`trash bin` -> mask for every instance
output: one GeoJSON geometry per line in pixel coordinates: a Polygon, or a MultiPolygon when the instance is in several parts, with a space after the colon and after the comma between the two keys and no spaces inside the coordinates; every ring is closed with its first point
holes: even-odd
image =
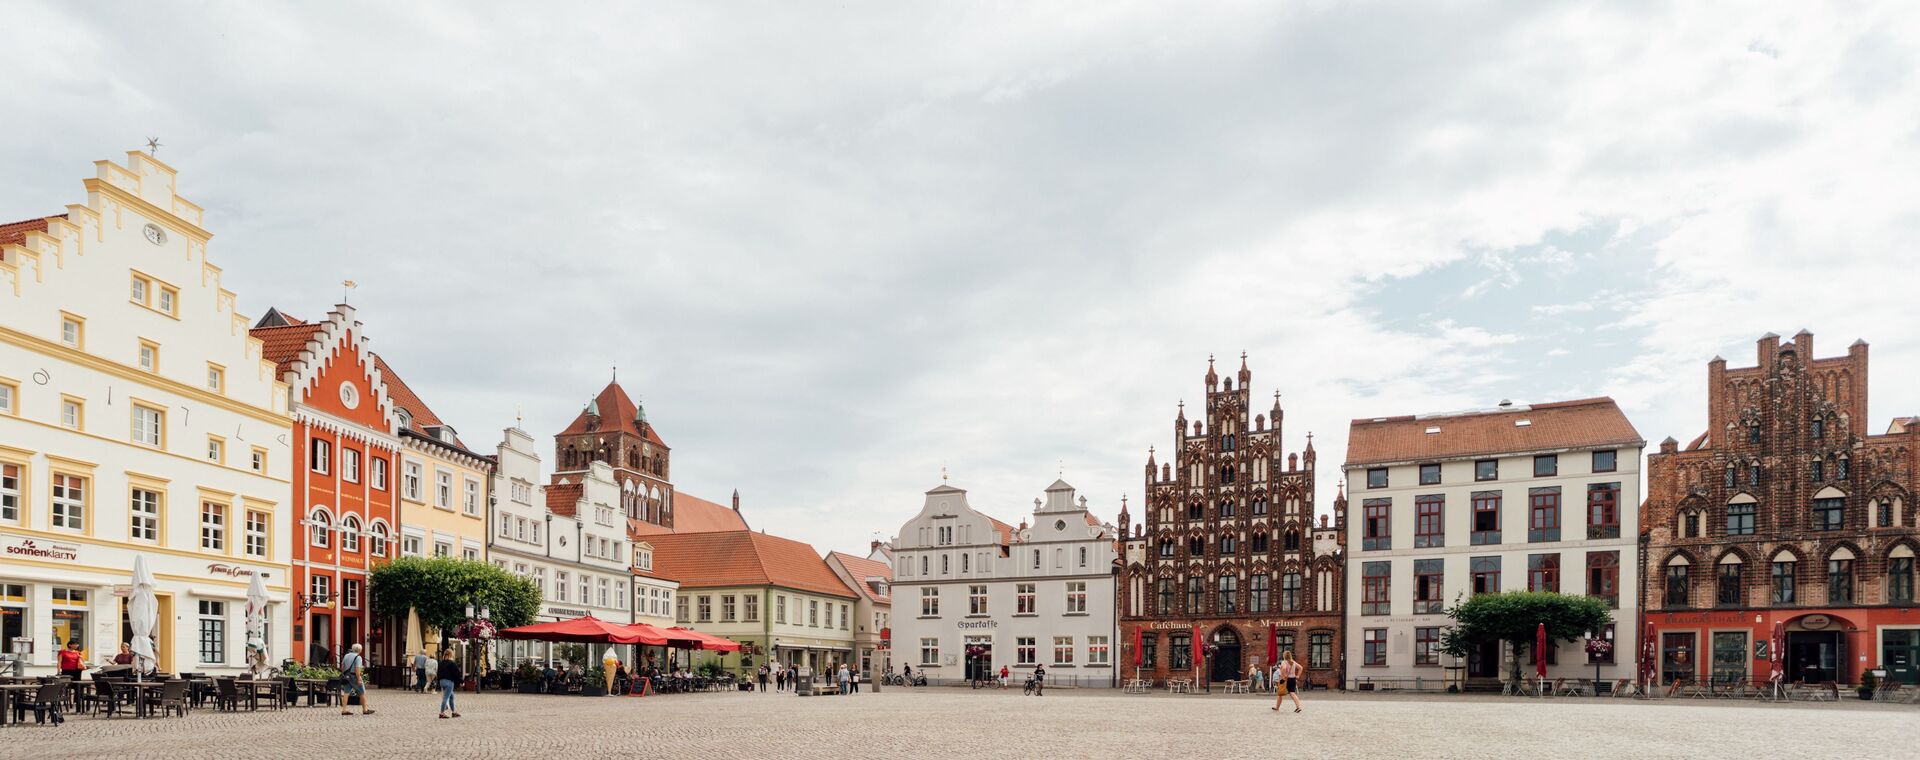
{"type": "Polygon", "coordinates": [[[794,684],[796,696],[814,696],[814,687],[813,672],[810,667],[799,667],[794,670],[794,684]]]}

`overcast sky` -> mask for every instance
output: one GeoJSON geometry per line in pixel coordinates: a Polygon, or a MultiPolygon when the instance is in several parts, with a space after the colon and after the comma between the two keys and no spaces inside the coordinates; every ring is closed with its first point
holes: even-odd
{"type": "Polygon", "coordinates": [[[154,135],[215,236],[210,253],[251,317],[273,306],[310,319],[338,301],[346,278],[375,347],[470,445],[490,451],[519,408],[545,447],[617,366],[671,448],[678,488],[720,502],[738,487],[751,525],[830,549],[860,550],[913,515],[945,466],[979,509],[1016,523],[1060,470],[1110,520],[1123,493],[1138,502],[1147,447],[1168,448],[1176,402],[1199,400],[1210,352],[1231,372],[1247,351],[1257,399],[1283,392],[1288,451],[1316,434],[1322,511],[1330,508],[1350,418],[1606,395],[1617,398],[1650,444],[1703,429],[1707,360],[1751,366],[1759,335],[1811,329],[1824,356],[1861,337],[1873,344],[1872,429],[1920,409],[1920,333],[1915,332],[1917,25],[1909,3],[1848,3],[1843,10],[1690,2],[1591,8],[1545,4],[914,3],[612,4],[373,3],[330,10],[259,2],[26,4],[7,11],[0,217],[31,218],[83,199],[79,180],[154,135]]]}

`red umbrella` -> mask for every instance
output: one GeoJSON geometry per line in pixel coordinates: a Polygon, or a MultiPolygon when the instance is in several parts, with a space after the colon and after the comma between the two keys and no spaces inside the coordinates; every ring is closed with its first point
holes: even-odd
{"type": "Polygon", "coordinates": [[[589,615],[575,619],[534,624],[497,631],[497,637],[507,639],[593,643],[634,644],[657,644],[665,642],[644,640],[641,632],[633,630],[628,626],[600,620],[589,615]]]}
{"type": "Polygon", "coordinates": [[[1544,622],[1537,625],[1535,648],[1536,670],[1537,676],[1542,679],[1546,679],[1548,636],[1544,622]]]}
{"type": "Polygon", "coordinates": [[[1657,671],[1657,634],[1653,621],[1647,620],[1642,637],[1641,678],[1643,684],[1650,684],[1654,682],[1657,671]]]}
{"type": "Polygon", "coordinates": [[[1135,663],[1136,668],[1143,666],[1143,628],[1136,627],[1134,631],[1134,639],[1133,646],[1135,663]]]}
{"type": "Polygon", "coordinates": [[[1270,624],[1268,634],[1266,664],[1269,668],[1278,662],[1279,654],[1277,640],[1277,625],[1270,624]]]}
{"type": "Polygon", "coordinates": [[[662,631],[668,638],[677,640],[682,637],[689,637],[697,642],[697,647],[688,647],[709,651],[737,651],[742,647],[739,643],[725,638],[675,626],[662,631]]]}
{"type": "Polygon", "coordinates": [[[1778,682],[1784,679],[1784,622],[1777,622],[1773,625],[1772,640],[1770,647],[1770,680],[1778,682]]]}

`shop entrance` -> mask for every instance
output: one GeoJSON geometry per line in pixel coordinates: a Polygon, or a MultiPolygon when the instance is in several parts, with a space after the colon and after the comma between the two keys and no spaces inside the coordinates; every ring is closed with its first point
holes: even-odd
{"type": "Polygon", "coordinates": [[[1840,671],[1840,664],[1845,661],[1844,642],[1838,631],[1798,631],[1787,633],[1788,646],[1786,676],[1789,681],[1812,683],[1841,680],[1844,676],[1840,671]]]}
{"type": "Polygon", "coordinates": [[[993,646],[991,637],[968,636],[965,640],[965,674],[970,683],[977,684],[995,679],[996,673],[993,664],[993,646]]]}
{"type": "Polygon", "coordinates": [[[1886,629],[1882,631],[1883,637],[1883,648],[1880,667],[1886,670],[1890,679],[1910,684],[1920,683],[1920,630],[1910,629],[1886,629]]]}
{"type": "Polygon", "coordinates": [[[1209,664],[1209,677],[1211,682],[1219,682],[1239,680],[1241,671],[1241,643],[1236,631],[1230,627],[1223,627],[1215,631],[1213,643],[1216,647],[1209,664]]]}
{"type": "Polygon", "coordinates": [[[1697,678],[1696,661],[1696,634],[1691,632],[1683,633],[1663,633],[1661,639],[1661,679],[1663,683],[1673,683],[1679,680],[1697,678]]]}
{"type": "Polygon", "coordinates": [[[1501,643],[1497,640],[1488,640],[1480,643],[1469,652],[1467,674],[1469,678],[1499,678],[1501,643]]]}

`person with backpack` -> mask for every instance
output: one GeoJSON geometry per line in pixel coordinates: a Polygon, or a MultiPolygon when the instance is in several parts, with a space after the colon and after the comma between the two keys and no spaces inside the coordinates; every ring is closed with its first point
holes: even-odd
{"type": "Polygon", "coordinates": [[[365,671],[367,664],[362,653],[362,645],[357,643],[351,646],[349,652],[342,657],[340,665],[341,677],[341,715],[351,715],[347,701],[349,697],[359,697],[362,709],[361,714],[369,715],[376,712],[369,708],[364,681],[365,671]]]}

